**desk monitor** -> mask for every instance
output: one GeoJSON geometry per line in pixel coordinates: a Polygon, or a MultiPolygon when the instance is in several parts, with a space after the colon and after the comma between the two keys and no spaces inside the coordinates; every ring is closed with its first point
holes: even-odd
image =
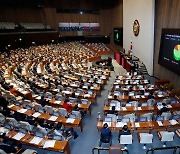
{"type": "Polygon", "coordinates": [[[147,103],[142,103],[141,106],[147,106],[147,103]]]}
{"type": "Polygon", "coordinates": [[[180,115],[173,115],[173,118],[172,119],[176,120],[180,119],[180,115]]]}
{"type": "Polygon", "coordinates": [[[82,100],[81,98],[81,103],[84,104],[88,104],[88,100],[82,100]]]}
{"type": "Polygon", "coordinates": [[[147,122],[147,117],[140,117],[139,121],[142,122],[147,122]]]}
{"type": "Polygon", "coordinates": [[[164,120],[164,116],[161,116],[157,117],[156,121],[163,121],[164,120]]]}
{"type": "Polygon", "coordinates": [[[76,115],[75,114],[71,114],[70,113],[69,118],[76,119],[76,115]]]}
{"type": "Polygon", "coordinates": [[[130,122],[130,118],[122,118],[122,122],[126,123],[129,122],[130,122]]]}
{"type": "Polygon", "coordinates": [[[132,105],[133,104],[127,103],[126,102],[126,107],[131,107],[132,105]]]}
{"type": "Polygon", "coordinates": [[[105,117],[104,122],[112,122],[112,117],[105,117]]]}
{"type": "Polygon", "coordinates": [[[145,92],[144,95],[147,96],[149,95],[149,92],[145,92]]]}
{"type": "Polygon", "coordinates": [[[117,95],[115,96],[120,96],[122,94],[118,91],[114,91],[114,96],[117,95]]]}
{"type": "Polygon", "coordinates": [[[110,103],[110,107],[115,106],[116,106],[116,103],[112,102],[110,103]]]}
{"type": "Polygon", "coordinates": [[[70,98],[69,101],[71,103],[75,103],[76,102],[76,98],[70,98]]]}
{"type": "Polygon", "coordinates": [[[162,106],[162,102],[157,102],[157,106],[162,106]]]}
{"type": "Polygon", "coordinates": [[[88,94],[92,95],[94,93],[92,91],[88,91],[88,94]]]}

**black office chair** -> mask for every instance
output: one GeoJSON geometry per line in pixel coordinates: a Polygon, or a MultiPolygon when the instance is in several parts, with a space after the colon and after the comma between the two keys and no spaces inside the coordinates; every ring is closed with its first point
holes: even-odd
{"type": "Polygon", "coordinates": [[[99,147],[101,147],[102,143],[109,143],[111,147],[112,143],[112,135],[107,136],[103,136],[101,133],[100,136],[99,147]]]}

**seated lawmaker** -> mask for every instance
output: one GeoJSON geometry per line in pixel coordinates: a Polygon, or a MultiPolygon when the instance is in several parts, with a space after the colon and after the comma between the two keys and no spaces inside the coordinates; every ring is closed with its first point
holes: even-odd
{"type": "Polygon", "coordinates": [[[129,129],[128,131],[128,126],[126,125],[124,125],[122,129],[122,130],[119,131],[118,139],[120,143],[120,136],[123,135],[130,135],[131,133],[129,129]]]}
{"type": "Polygon", "coordinates": [[[61,106],[67,110],[67,112],[70,112],[71,110],[71,105],[67,103],[68,101],[67,97],[64,101],[63,105],[61,106]]]}
{"type": "Polygon", "coordinates": [[[162,107],[159,112],[160,116],[163,112],[168,112],[169,110],[169,108],[167,108],[165,103],[162,103],[163,107],[162,107]]]}
{"type": "Polygon", "coordinates": [[[100,141],[99,146],[101,146],[102,142],[105,143],[110,143],[111,146],[112,139],[112,135],[111,131],[108,127],[108,125],[106,122],[103,126],[103,127],[100,131],[101,135],[100,133],[100,141]]]}
{"type": "Polygon", "coordinates": [[[132,101],[134,101],[136,100],[131,97],[133,96],[129,96],[127,102],[125,103],[128,103],[132,101]]]}
{"type": "Polygon", "coordinates": [[[153,92],[150,92],[148,96],[148,99],[154,99],[153,92]]]}

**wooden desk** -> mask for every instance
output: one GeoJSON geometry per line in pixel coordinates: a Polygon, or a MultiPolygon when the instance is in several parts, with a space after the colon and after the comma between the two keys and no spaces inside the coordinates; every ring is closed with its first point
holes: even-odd
{"type": "MultiPolygon", "coordinates": [[[[62,122],[65,127],[71,127],[79,129],[81,131],[83,130],[82,125],[82,119],[78,118],[75,119],[73,123],[68,123],[66,122],[68,118],[61,116],[60,116],[54,121],[49,120],[49,118],[53,115],[51,115],[47,113],[42,113],[36,118],[44,119],[48,122],[62,122]]],[[[17,112],[22,109],[23,109],[22,107],[14,105],[10,105],[9,107],[8,105],[9,109],[10,109],[16,112],[17,112]]],[[[33,110],[30,110],[26,109],[25,112],[20,112],[23,114],[27,114],[25,115],[31,116],[37,111],[33,110]]]]}
{"type": "MultiPolygon", "coordinates": [[[[90,104],[85,104],[71,103],[71,106],[74,107],[78,104],[78,107],[81,109],[86,110],[90,115],[91,113],[91,107],[90,109],[91,102],[88,103],[90,104]]],[[[52,104],[51,105],[56,107],[60,107],[64,104],[63,103],[62,101],[58,101],[54,99],[52,99],[48,102],[52,104]]]]}
{"type": "MultiPolygon", "coordinates": [[[[124,124],[127,124],[128,128],[131,129],[132,132],[139,132],[146,131],[148,132],[160,130],[175,129],[180,128],[180,124],[177,120],[177,124],[173,125],[171,124],[171,120],[166,120],[162,121],[162,126],[159,125],[157,121],[141,122],[129,122],[124,124]]],[[[111,123],[111,126],[108,127],[114,132],[118,132],[122,129],[123,125],[118,126],[118,122],[116,121],[111,123]]],[[[98,132],[102,127],[103,129],[103,121],[99,121],[97,122],[97,126],[98,132]]]]}
{"type": "MultiPolygon", "coordinates": [[[[137,116],[142,114],[145,113],[154,112],[152,113],[157,114],[159,110],[157,107],[158,106],[148,106],[136,107],[132,106],[130,107],[122,107],[114,109],[119,112],[117,113],[120,115],[125,115],[129,113],[136,113],[137,116]]],[[[170,109],[169,107],[170,112],[171,111],[175,111],[180,109],[180,103],[175,103],[177,104],[172,104],[170,109]]],[[[109,106],[104,106],[104,112],[107,112],[111,110],[111,107],[109,106]]]]}
{"type": "MultiPolygon", "coordinates": [[[[42,138],[42,140],[39,144],[35,144],[31,143],[31,142],[35,136],[31,134],[27,133],[24,134],[26,135],[19,140],[14,139],[13,137],[17,134],[18,134],[18,131],[14,130],[9,130],[9,133],[8,131],[7,137],[16,141],[19,142],[32,146],[38,147],[39,148],[43,148],[43,145],[44,147],[46,141],[50,141],[53,139],[44,138],[46,137],[42,138]]],[[[55,147],[45,148],[48,150],[60,152],[67,152],[65,153],[70,154],[70,149],[68,141],[69,140],[59,141],[56,140],[54,146],[55,147]]]]}

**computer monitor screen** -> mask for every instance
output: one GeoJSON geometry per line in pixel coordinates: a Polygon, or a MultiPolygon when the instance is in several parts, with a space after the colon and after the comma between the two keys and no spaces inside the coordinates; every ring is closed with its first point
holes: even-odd
{"type": "Polygon", "coordinates": [[[180,115],[173,115],[173,119],[176,120],[180,119],[180,115]]]}
{"type": "Polygon", "coordinates": [[[112,106],[116,106],[116,103],[111,102],[110,104],[111,108],[112,106]]]}
{"type": "Polygon", "coordinates": [[[164,119],[164,117],[162,116],[159,117],[158,116],[156,120],[159,121],[163,121],[164,119]]]}
{"type": "Polygon", "coordinates": [[[82,100],[82,104],[88,104],[88,100],[82,100]]]}
{"type": "Polygon", "coordinates": [[[76,119],[76,115],[75,114],[71,114],[70,113],[69,118],[76,119]]]}
{"type": "Polygon", "coordinates": [[[130,119],[128,118],[122,118],[122,122],[126,123],[130,121],[130,119]]]}
{"type": "Polygon", "coordinates": [[[147,117],[140,117],[139,121],[142,122],[146,122],[147,121],[147,117]]]}
{"type": "Polygon", "coordinates": [[[162,29],[161,38],[160,48],[159,55],[158,63],[162,66],[166,68],[175,73],[180,75],[180,29],[162,29]]]}
{"type": "Polygon", "coordinates": [[[105,117],[104,121],[107,122],[112,122],[112,118],[110,117],[105,117]]]}

